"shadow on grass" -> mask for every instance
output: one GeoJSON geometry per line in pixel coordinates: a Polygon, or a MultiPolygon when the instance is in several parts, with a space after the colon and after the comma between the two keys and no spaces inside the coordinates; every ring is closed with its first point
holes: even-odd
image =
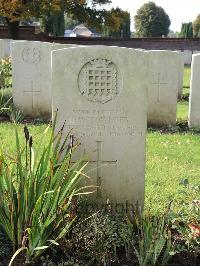
{"type": "Polygon", "coordinates": [[[164,134],[169,133],[167,134],[180,133],[186,133],[195,134],[199,135],[200,133],[200,127],[198,128],[189,128],[188,125],[188,121],[186,120],[181,120],[176,122],[176,125],[162,126],[158,127],[160,126],[149,127],[151,126],[148,127],[148,132],[152,132],[159,131],[159,132],[164,134]]]}

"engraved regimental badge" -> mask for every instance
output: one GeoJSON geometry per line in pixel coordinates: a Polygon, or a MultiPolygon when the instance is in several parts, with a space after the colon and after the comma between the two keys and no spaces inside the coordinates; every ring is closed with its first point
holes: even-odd
{"type": "Polygon", "coordinates": [[[38,63],[41,61],[41,53],[39,49],[35,48],[33,48],[25,47],[22,52],[22,60],[27,63],[29,64],[33,64],[38,63]]]}
{"type": "Polygon", "coordinates": [[[119,78],[119,71],[114,63],[106,59],[94,59],[83,66],[79,74],[78,82],[80,91],[83,96],[87,97],[88,100],[94,102],[106,103],[114,98],[120,93],[119,78]]]}

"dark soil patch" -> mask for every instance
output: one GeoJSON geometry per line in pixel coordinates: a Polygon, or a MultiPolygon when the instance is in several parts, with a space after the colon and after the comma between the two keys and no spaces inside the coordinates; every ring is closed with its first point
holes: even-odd
{"type": "MultiPolygon", "coordinates": [[[[181,252],[181,253],[174,255],[170,260],[168,264],[168,266],[200,266],[200,254],[199,256],[195,256],[195,254],[188,252],[181,252]]],[[[128,259],[124,256],[124,258],[120,255],[118,263],[110,261],[110,262],[109,266],[139,266],[139,265],[135,256],[131,255],[128,259]]],[[[43,260],[44,261],[38,261],[37,263],[33,264],[28,264],[30,265],[39,266],[48,265],[52,265],[57,266],[62,264],[59,260],[57,263],[54,257],[51,261],[51,257],[48,257],[47,261],[43,260]]],[[[90,265],[89,261],[85,261],[81,260],[80,262],[76,261],[75,265],[80,266],[90,265]]],[[[25,265],[20,258],[19,259],[14,262],[16,263],[13,263],[13,266],[21,266],[25,265]]],[[[4,260],[0,261],[0,266],[6,266],[9,264],[9,260],[5,258],[4,260]]],[[[98,262],[97,263],[93,263],[92,266],[102,266],[104,265],[98,262]]],[[[61,259],[60,258],[59,254],[57,254],[57,258],[61,259]]],[[[66,259],[66,263],[68,261],[67,257],[66,259]]],[[[72,265],[74,264],[70,264],[68,265],[72,265]]]]}
{"type": "MultiPolygon", "coordinates": [[[[26,117],[28,118],[24,118],[20,123],[22,124],[31,125],[38,124],[49,123],[50,121],[51,120],[47,120],[39,118],[32,118],[26,117]]],[[[4,115],[3,115],[1,116],[0,117],[0,123],[2,122],[6,123],[11,122],[10,118],[8,116],[4,115]]]]}

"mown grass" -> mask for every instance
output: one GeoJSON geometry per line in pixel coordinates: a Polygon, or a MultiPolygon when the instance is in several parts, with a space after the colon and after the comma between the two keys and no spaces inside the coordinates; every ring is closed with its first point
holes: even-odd
{"type": "Polygon", "coordinates": [[[191,72],[191,68],[190,66],[186,66],[184,67],[184,71],[183,86],[183,95],[189,93],[190,89],[190,80],[191,72]]]}
{"type": "MultiPolygon", "coordinates": [[[[15,152],[16,148],[15,147],[15,133],[14,124],[12,123],[0,123],[0,145],[6,150],[8,154],[14,152],[15,152]]],[[[40,124],[36,125],[28,125],[28,127],[30,131],[30,133],[33,137],[33,144],[38,145],[38,144],[41,140],[42,133],[43,133],[47,126],[47,124],[40,124]]],[[[24,141],[24,136],[23,129],[25,125],[26,124],[17,124],[17,126],[16,127],[19,133],[19,137],[21,145],[22,146],[24,146],[25,142],[24,141]]],[[[51,136],[49,135],[51,134],[47,133],[47,138],[51,136]]],[[[46,139],[46,144],[48,141],[48,139],[46,139]]],[[[41,149],[42,151],[42,146],[41,149]]]]}
{"type": "MultiPolygon", "coordinates": [[[[178,102],[177,107],[177,121],[181,121],[186,120],[188,119],[188,115],[189,105],[188,101],[184,101],[182,100],[178,102]]],[[[188,96],[190,92],[190,85],[191,67],[189,66],[185,66],[184,70],[183,87],[183,96],[188,96]]]]}
{"type": "MultiPolygon", "coordinates": [[[[180,184],[181,180],[187,179],[190,184],[197,185],[200,183],[200,135],[193,135],[189,133],[185,134],[162,134],[158,132],[149,132],[147,136],[147,154],[146,177],[146,209],[151,208],[154,212],[158,212],[166,208],[170,201],[174,200],[174,209],[179,210],[180,198],[183,188],[180,184]]],[[[186,200],[191,201],[195,199],[193,194],[191,194],[186,200]]]]}
{"type": "Polygon", "coordinates": [[[186,120],[188,119],[189,103],[186,101],[180,101],[179,103],[178,101],[177,108],[177,121],[181,121],[186,120]]]}

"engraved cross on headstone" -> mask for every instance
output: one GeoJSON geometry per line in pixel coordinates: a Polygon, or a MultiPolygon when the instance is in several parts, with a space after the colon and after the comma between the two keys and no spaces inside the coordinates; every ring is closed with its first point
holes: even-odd
{"type": "Polygon", "coordinates": [[[156,82],[150,83],[153,85],[157,85],[158,92],[157,97],[157,102],[160,102],[160,88],[162,85],[166,85],[169,83],[161,82],[161,73],[158,73],[158,77],[156,82]]]}
{"type": "Polygon", "coordinates": [[[89,161],[89,163],[95,163],[97,167],[96,166],[97,172],[97,196],[100,197],[101,197],[101,189],[100,189],[102,177],[102,167],[108,165],[115,165],[117,164],[117,160],[110,160],[112,161],[107,160],[103,160],[102,157],[102,150],[103,142],[101,141],[96,141],[97,146],[96,151],[97,153],[96,160],[92,161],[89,161]]]}
{"type": "MultiPolygon", "coordinates": [[[[97,196],[100,197],[101,195],[100,189],[99,187],[101,186],[102,174],[102,167],[106,165],[115,165],[117,164],[117,160],[110,161],[108,160],[103,160],[102,157],[102,148],[103,144],[102,141],[96,141],[97,145],[97,158],[96,162],[97,166],[97,187],[98,185],[97,192],[97,196]]],[[[94,162],[95,164],[95,161],[94,162]]]]}
{"type": "MultiPolygon", "coordinates": [[[[33,81],[31,81],[31,90],[24,91],[24,93],[31,93],[32,101],[31,105],[32,103],[32,112],[34,110],[35,100],[34,101],[35,97],[35,93],[36,95],[39,94],[41,91],[40,90],[36,91],[38,90],[34,90],[33,81]]],[[[37,103],[37,100],[36,101],[37,103]]]]}

